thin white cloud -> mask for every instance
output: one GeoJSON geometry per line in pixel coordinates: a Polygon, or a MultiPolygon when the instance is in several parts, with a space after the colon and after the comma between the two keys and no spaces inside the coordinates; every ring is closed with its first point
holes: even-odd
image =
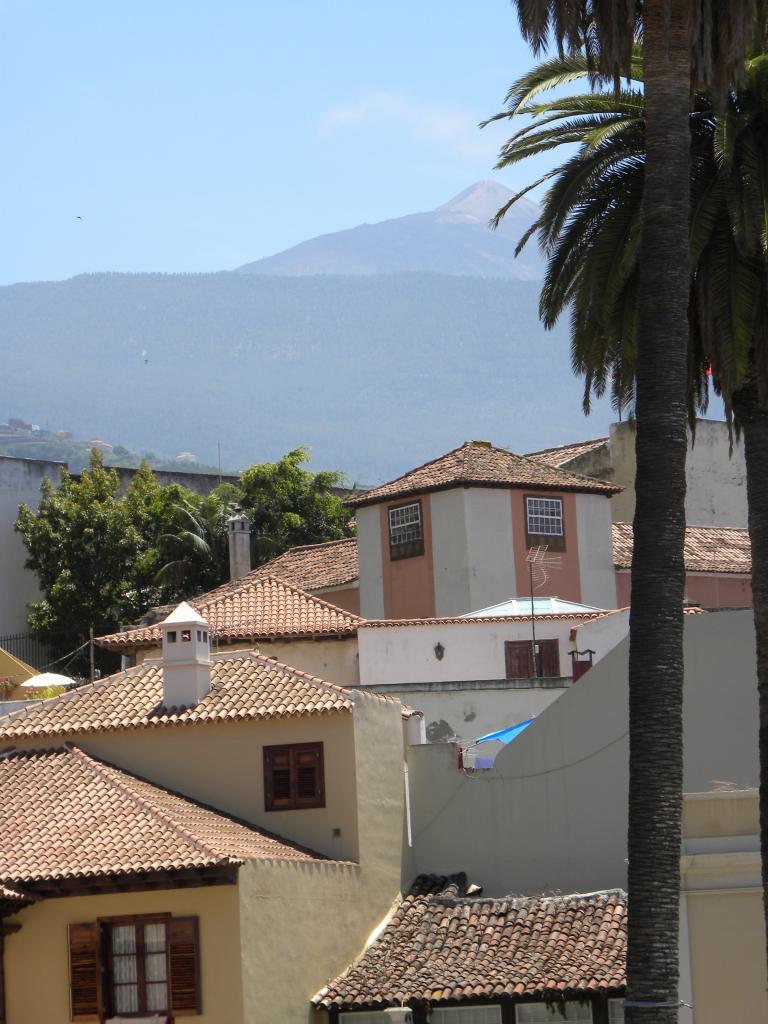
{"type": "Polygon", "coordinates": [[[329,133],[387,125],[401,128],[412,139],[436,142],[467,158],[493,159],[498,149],[499,138],[487,130],[482,132],[476,127],[480,119],[463,110],[442,105],[425,103],[403,94],[381,90],[362,92],[352,103],[330,107],[319,116],[317,123],[321,131],[329,133]]]}

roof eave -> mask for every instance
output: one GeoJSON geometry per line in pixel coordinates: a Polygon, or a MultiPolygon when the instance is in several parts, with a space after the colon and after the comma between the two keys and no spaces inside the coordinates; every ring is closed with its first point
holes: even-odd
{"type": "Polygon", "coordinates": [[[622,486],[596,481],[594,486],[590,486],[586,479],[584,484],[568,483],[551,483],[537,482],[519,483],[495,481],[464,480],[405,489],[384,495],[380,495],[367,498],[363,495],[356,499],[350,499],[344,504],[354,509],[423,494],[455,489],[481,488],[515,490],[542,490],[575,493],[595,493],[609,498],[623,490],[622,486]]]}

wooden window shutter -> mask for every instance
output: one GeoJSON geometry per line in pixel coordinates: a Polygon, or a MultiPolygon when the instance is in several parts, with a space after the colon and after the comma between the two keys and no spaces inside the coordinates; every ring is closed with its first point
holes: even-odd
{"type": "Polygon", "coordinates": [[[283,746],[281,747],[264,747],[264,758],[265,804],[267,810],[289,809],[292,805],[292,778],[290,748],[283,746]]]}
{"type": "Polygon", "coordinates": [[[293,765],[295,784],[295,800],[296,806],[305,806],[316,807],[324,805],[324,788],[322,744],[315,744],[297,748],[293,752],[293,765]]]}
{"type": "Polygon", "coordinates": [[[265,809],[269,811],[325,807],[323,755],[323,742],[312,743],[264,747],[264,769],[265,809]]]}
{"type": "Polygon", "coordinates": [[[504,645],[505,652],[506,674],[506,679],[517,679],[532,678],[534,674],[532,646],[530,640],[522,641],[506,641],[504,645]]]}
{"type": "Polygon", "coordinates": [[[71,1021],[100,1021],[103,1015],[101,927],[95,923],[75,924],[69,926],[70,999],[71,1021]]]}
{"type": "Polygon", "coordinates": [[[198,917],[174,917],[167,923],[168,935],[168,951],[170,971],[170,999],[172,1012],[176,1016],[188,1016],[202,1013],[199,956],[199,940],[198,917]]]}

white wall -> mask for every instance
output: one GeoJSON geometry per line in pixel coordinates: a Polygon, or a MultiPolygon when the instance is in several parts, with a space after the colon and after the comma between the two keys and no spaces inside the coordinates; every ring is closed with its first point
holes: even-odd
{"type": "Polygon", "coordinates": [[[465,501],[470,563],[472,570],[469,577],[469,606],[465,611],[476,610],[493,605],[518,595],[515,570],[510,492],[502,489],[480,488],[465,489],[465,501]]]}
{"type": "MultiPolygon", "coordinates": [[[[628,754],[627,639],[542,713],[535,722],[497,756],[495,768],[469,776],[457,770],[452,744],[429,744],[408,750],[413,832],[412,871],[449,872],[464,870],[492,896],[509,892],[588,891],[626,884],[626,853],[628,754]]],[[[707,792],[721,779],[746,788],[758,783],[757,712],[754,630],[751,610],[685,617],[685,665],[684,784],[686,792],[707,792]]]]}
{"type": "MultiPolygon", "coordinates": [[[[484,735],[527,720],[540,714],[566,691],[566,685],[553,687],[534,682],[524,687],[507,685],[449,688],[451,684],[437,684],[430,688],[419,688],[418,684],[408,687],[395,687],[394,691],[406,705],[423,712],[427,742],[454,740],[465,746],[484,735]]],[[[500,744],[479,752],[485,754],[495,754],[500,744]]]]}
{"type": "MultiPolygon", "coordinates": [[[[358,630],[360,685],[384,686],[389,684],[504,679],[506,675],[504,642],[508,640],[531,640],[531,624],[529,620],[508,619],[503,622],[487,622],[482,619],[472,619],[465,622],[428,622],[409,625],[362,627],[358,630]],[[442,659],[436,657],[434,649],[439,642],[445,650],[442,659]]],[[[568,618],[556,620],[539,620],[536,624],[536,639],[557,639],[559,643],[561,675],[571,676],[570,630],[577,620],[568,618]]]]}
{"type": "Polygon", "coordinates": [[[466,496],[468,492],[461,487],[450,490],[432,493],[429,497],[431,516],[432,550],[435,597],[435,614],[439,616],[461,615],[471,610],[469,578],[471,561],[468,549],[466,496]]]}
{"type": "Polygon", "coordinates": [[[364,618],[379,619],[384,618],[384,602],[380,514],[379,507],[375,505],[361,508],[356,511],[357,535],[359,568],[360,613],[364,618]]]}
{"type": "Polygon", "coordinates": [[[627,636],[629,627],[629,609],[620,609],[610,615],[582,623],[576,628],[576,638],[571,647],[581,651],[594,650],[593,659],[594,665],[627,636]]]}
{"type": "MultiPolygon", "coordinates": [[[[729,454],[729,439],[725,422],[713,420],[698,420],[695,442],[691,447],[690,438],[686,470],[686,514],[688,525],[705,525],[747,528],[746,474],[742,444],[734,439],[733,456],[729,454]]],[[[631,522],[634,514],[635,440],[633,424],[625,422],[610,425],[610,448],[614,482],[627,488],[612,499],[614,521],[631,522]]]]}
{"type": "Polygon", "coordinates": [[[0,460],[0,635],[27,631],[27,604],[40,598],[40,593],[36,575],[24,567],[27,553],[20,535],[13,531],[20,503],[25,503],[34,509],[39,505],[41,481],[47,476],[55,485],[59,482],[62,463],[20,459],[2,456],[0,460]]]}
{"type": "Polygon", "coordinates": [[[612,539],[612,511],[611,502],[603,496],[594,494],[576,494],[576,509],[581,597],[583,603],[602,608],[614,608],[616,604],[616,578],[613,562],[612,539]]]}

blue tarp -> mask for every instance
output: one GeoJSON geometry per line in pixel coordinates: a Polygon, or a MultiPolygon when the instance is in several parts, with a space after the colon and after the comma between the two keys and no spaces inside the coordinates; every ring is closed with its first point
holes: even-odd
{"type": "Polygon", "coordinates": [[[494,740],[499,741],[503,744],[506,744],[513,740],[529,726],[534,720],[534,716],[530,719],[498,731],[484,735],[475,741],[476,744],[494,740]]]}

